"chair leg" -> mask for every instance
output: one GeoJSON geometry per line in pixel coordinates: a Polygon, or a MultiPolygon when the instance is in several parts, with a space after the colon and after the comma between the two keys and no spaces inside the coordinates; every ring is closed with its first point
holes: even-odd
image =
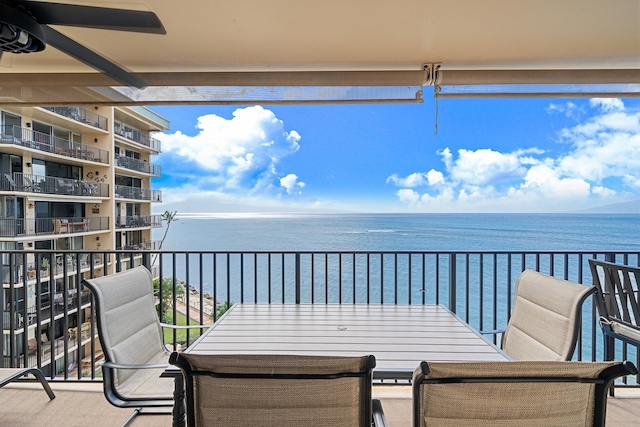
{"type": "Polygon", "coordinates": [[[373,419],[372,425],[375,427],[387,427],[386,419],[384,415],[383,410],[380,399],[372,399],[372,411],[373,419]]]}
{"type": "MultiPolygon", "coordinates": [[[[615,347],[614,338],[606,334],[605,333],[604,340],[604,361],[610,361],[614,360],[615,354],[615,347]]],[[[614,392],[615,382],[612,382],[610,386],[609,392],[609,396],[614,397],[614,392]]]]}
{"type": "Polygon", "coordinates": [[[52,390],[49,384],[46,380],[43,373],[38,369],[29,369],[28,372],[34,375],[41,383],[45,391],[51,400],[55,399],[55,395],[52,390]]]}
{"type": "Polygon", "coordinates": [[[136,417],[136,416],[140,414],[142,408],[138,408],[134,410],[134,411],[129,417],[122,425],[122,427],[128,427],[133,421],[136,417]]]}
{"type": "Polygon", "coordinates": [[[173,407],[165,406],[159,407],[142,407],[136,408],[126,421],[122,425],[122,427],[126,427],[130,425],[137,416],[148,415],[156,415],[167,416],[172,413],[173,407]]]}

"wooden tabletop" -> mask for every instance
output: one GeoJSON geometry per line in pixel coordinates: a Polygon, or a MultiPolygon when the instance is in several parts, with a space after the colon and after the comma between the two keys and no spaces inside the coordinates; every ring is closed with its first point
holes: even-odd
{"type": "Polygon", "coordinates": [[[268,304],[262,305],[236,304],[190,347],[187,352],[210,354],[282,354],[356,356],[372,354],[376,357],[375,379],[410,379],[412,373],[421,361],[504,361],[508,359],[502,352],[444,307],[436,305],[352,305],[348,304],[324,305],[268,304]]]}

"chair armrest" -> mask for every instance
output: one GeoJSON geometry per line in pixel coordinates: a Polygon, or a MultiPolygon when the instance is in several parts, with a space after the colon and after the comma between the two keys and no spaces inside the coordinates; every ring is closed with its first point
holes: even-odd
{"type": "Polygon", "coordinates": [[[373,427],[387,427],[386,419],[384,415],[380,399],[372,399],[372,409],[373,427]]]}
{"type": "Polygon", "coordinates": [[[168,364],[147,364],[143,365],[131,364],[125,364],[110,362],[103,362],[99,364],[103,367],[106,367],[116,369],[150,369],[167,368],[172,365],[168,364]]]}
{"type": "Polygon", "coordinates": [[[503,333],[507,330],[505,329],[496,329],[492,330],[485,330],[479,331],[480,334],[487,335],[496,335],[502,333],[503,333]]]}
{"type": "Polygon", "coordinates": [[[175,329],[207,329],[211,326],[203,325],[174,325],[162,323],[159,324],[164,328],[175,329]]]}

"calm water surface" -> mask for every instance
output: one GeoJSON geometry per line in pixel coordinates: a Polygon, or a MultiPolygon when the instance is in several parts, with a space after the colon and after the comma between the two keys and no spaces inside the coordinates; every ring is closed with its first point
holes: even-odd
{"type": "MultiPolygon", "coordinates": [[[[630,214],[611,215],[593,214],[368,214],[364,215],[317,215],[259,216],[238,218],[206,216],[200,217],[182,217],[171,225],[163,246],[164,250],[225,251],[334,251],[480,251],[609,251],[640,251],[640,215],[630,214]]],[[[161,239],[165,229],[156,229],[153,240],[161,239]]]]}

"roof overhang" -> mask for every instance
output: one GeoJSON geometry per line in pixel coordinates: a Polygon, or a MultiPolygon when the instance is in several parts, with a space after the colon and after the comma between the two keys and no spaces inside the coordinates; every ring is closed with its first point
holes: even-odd
{"type": "Polygon", "coordinates": [[[146,3],[66,2],[152,11],[157,14],[167,31],[167,35],[132,33],[60,26],[56,29],[122,66],[147,83],[144,89],[127,88],[53,48],[30,54],[5,54],[0,61],[0,104],[40,105],[89,103],[127,105],[358,102],[421,102],[423,86],[435,86],[438,97],[509,96],[637,96],[640,92],[640,2],[634,0],[603,1],[599,0],[544,0],[521,2],[502,0],[399,0],[388,2],[363,0],[312,2],[291,0],[216,2],[197,0],[182,3],[166,0],[156,0],[146,3]]]}

